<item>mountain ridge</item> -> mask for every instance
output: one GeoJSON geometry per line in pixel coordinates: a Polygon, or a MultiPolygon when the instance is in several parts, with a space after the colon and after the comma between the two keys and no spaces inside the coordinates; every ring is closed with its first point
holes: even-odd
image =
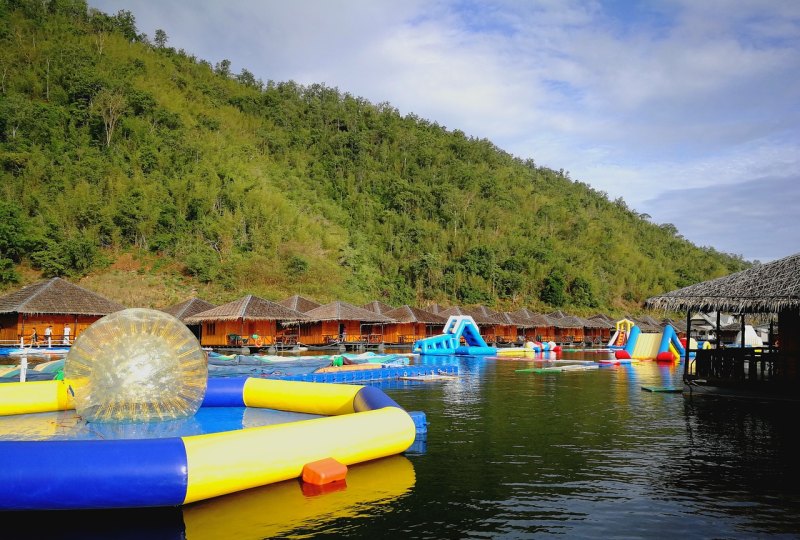
{"type": "Polygon", "coordinates": [[[388,103],[377,104],[324,85],[256,80],[250,72],[230,73],[230,62],[212,64],[166,46],[165,34],[154,45],[137,31],[132,13],[103,14],[78,0],[44,2],[0,0],[0,72],[3,76],[0,97],[0,216],[6,224],[0,249],[0,285],[5,289],[37,277],[59,275],[83,282],[118,302],[127,299],[154,306],[176,303],[194,292],[219,303],[247,292],[275,300],[298,293],[323,301],[341,299],[360,305],[377,298],[393,305],[438,303],[547,310],[562,306],[579,312],[635,310],[647,296],[739,270],[750,264],[737,256],[690,244],[672,224],[658,225],[567,174],[512,156],[487,140],[472,138],[411,114],[403,116],[388,103]]]}

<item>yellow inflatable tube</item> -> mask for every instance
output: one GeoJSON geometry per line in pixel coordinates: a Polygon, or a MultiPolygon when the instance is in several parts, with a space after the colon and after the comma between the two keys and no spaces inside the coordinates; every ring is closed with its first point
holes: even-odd
{"type": "Polygon", "coordinates": [[[41,381],[2,383],[0,397],[0,416],[46,412],[73,409],[74,404],[69,392],[68,384],[62,381],[41,381]]]}
{"type": "Polygon", "coordinates": [[[184,438],[190,475],[184,504],[280,481],[300,477],[305,464],[331,457],[344,464],[349,465],[403,452],[413,443],[415,432],[413,421],[403,409],[390,407],[378,410],[338,417],[317,419],[287,424],[246,429],[241,431],[210,434],[184,438]],[[222,455],[231,456],[224,468],[218,465],[222,455]],[[398,431],[398,425],[407,427],[398,431]]]}
{"type": "MultiPolygon", "coordinates": [[[[408,449],[415,440],[417,428],[414,418],[377,387],[246,378],[210,378],[202,407],[259,407],[322,415],[313,419],[190,436],[147,439],[0,441],[0,451],[12,461],[30,459],[33,467],[28,473],[12,468],[0,469],[0,510],[127,508],[181,505],[281,481],[300,477],[306,464],[328,458],[350,465],[398,454],[408,449]],[[47,489],[41,489],[42,477],[47,477],[47,489]]],[[[0,384],[0,413],[7,415],[62,410],[71,405],[69,380],[0,384]]]]}

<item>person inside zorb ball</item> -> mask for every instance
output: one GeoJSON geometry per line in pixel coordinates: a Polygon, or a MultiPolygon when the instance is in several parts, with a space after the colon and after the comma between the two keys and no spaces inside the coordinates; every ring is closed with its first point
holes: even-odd
{"type": "Polygon", "coordinates": [[[207,355],[192,332],[178,319],[164,312],[142,308],[131,308],[110,314],[93,323],[75,341],[65,359],[64,374],[74,397],[76,412],[87,421],[102,422],[141,422],[178,419],[194,415],[200,407],[206,391],[208,374],[207,355]]]}

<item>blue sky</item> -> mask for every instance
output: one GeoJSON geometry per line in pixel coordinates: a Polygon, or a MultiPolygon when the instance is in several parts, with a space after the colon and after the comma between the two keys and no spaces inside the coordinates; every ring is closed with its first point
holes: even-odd
{"type": "Polygon", "coordinates": [[[152,36],[159,27],[168,34],[168,44],[213,63],[229,58],[235,74],[245,68],[263,80],[322,83],[373,102],[388,102],[403,114],[411,113],[478,138],[485,138],[512,154],[558,170],[626,203],[655,223],[672,223],[690,242],[765,263],[800,251],[800,2],[793,0],[684,0],[620,1],[521,0],[517,1],[437,0],[262,0],[89,0],[89,5],[111,14],[123,9],[133,12],[139,31],[152,36]]]}

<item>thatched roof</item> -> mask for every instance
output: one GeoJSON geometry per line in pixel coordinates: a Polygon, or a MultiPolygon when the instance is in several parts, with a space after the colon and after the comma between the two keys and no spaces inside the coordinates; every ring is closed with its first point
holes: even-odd
{"type": "Polygon", "coordinates": [[[584,328],[609,328],[615,325],[608,323],[605,319],[599,318],[580,318],[584,323],[584,328]]]}
{"type": "Polygon", "coordinates": [[[363,308],[374,312],[380,314],[384,314],[389,311],[391,311],[396,308],[389,305],[376,300],[362,306],[363,308]]]}
{"type": "Polygon", "coordinates": [[[502,324],[496,318],[487,316],[477,310],[466,308],[462,308],[458,306],[454,306],[438,312],[438,314],[447,318],[451,316],[471,316],[477,325],[491,325],[502,324]]]}
{"type": "Polygon", "coordinates": [[[365,323],[382,323],[395,322],[392,318],[371,311],[342,301],[336,301],[313,309],[306,313],[308,320],[315,321],[343,320],[358,321],[365,323]]]}
{"type": "Polygon", "coordinates": [[[530,328],[535,326],[531,321],[531,317],[532,313],[525,308],[512,312],[506,312],[505,314],[507,318],[511,321],[519,328],[530,328]]]}
{"type": "Polygon", "coordinates": [[[500,313],[490,309],[483,305],[479,305],[474,307],[468,308],[468,312],[469,311],[480,316],[481,317],[491,321],[495,324],[500,325],[507,325],[512,324],[500,313]]]}
{"type": "Polygon", "coordinates": [[[553,320],[560,319],[567,317],[568,315],[564,313],[564,312],[560,310],[557,310],[547,314],[548,317],[553,320]]]}
{"type": "Polygon", "coordinates": [[[565,315],[562,317],[553,319],[554,326],[557,328],[568,329],[573,328],[577,329],[578,328],[583,329],[588,323],[579,317],[569,315],[565,315]]]}
{"type": "Polygon", "coordinates": [[[771,262],[753,266],[740,272],[703,282],[647,299],[645,306],[652,308],[658,308],[670,311],[690,310],[711,311],[725,311],[731,313],[754,312],[767,312],[774,313],[786,309],[800,309],[800,253],[771,262]]]}
{"type": "Polygon", "coordinates": [[[296,294],[277,303],[294,310],[304,313],[312,309],[319,307],[321,304],[317,302],[296,294]]]}
{"type": "Polygon", "coordinates": [[[497,318],[501,321],[501,324],[509,326],[514,326],[518,328],[522,328],[526,327],[527,323],[527,319],[524,318],[509,312],[499,312],[495,314],[497,318]]]}
{"type": "Polygon", "coordinates": [[[425,310],[435,314],[438,314],[445,309],[445,308],[437,303],[433,303],[424,308],[425,310]]]}
{"type": "Polygon", "coordinates": [[[524,319],[529,319],[535,315],[535,313],[526,308],[523,307],[516,311],[512,312],[511,313],[515,316],[520,317],[524,319]]]}
{"type": "Polygon", "coordinates": [[[49,314],[94,315],[102,316],[125,309],[123,305],[57,277],[25,286],[0,298],[0,313],[49,314]]]}
{"type": "Polygon", "coordinates": [[[191,316],[216,307],[215,305],[195,297],[193,297],[185,301],[160,310],[171,315],[182,321],[191,316]]]}
{"type": "Polygon", "coordinates": [[[614,328],[616,324],[616,321],[606,314],[598,313],[587,318],[586,320],[590,321],[594,321],[600,323],[602,323],[604,328],[614,328]]]}
{"type": "Polygon", "coordinates": [[[447,319],[439,315],[417,308],[405,305],[399,307],[383,313],[385,315],[400,323],[445,324],[447,319]]]}
{"type": "Polygon", "coordinates": [[[208,321],[257,321],[261,320],[292,321],[303,321],[309,319],[302,313],[273,302],[252,295],[248,295],[240,299],[199,313],[185,319],[185,324],[196,324],[208,321]]]}
{"type": "Polygon", "coordinates": [[[544,314],[532,312],[526,308],[522,308],[511,314],[516,317],[520,318],[524,321],[525,327],[532,328],[539,328],[554,327],[554,321],[549,317],[544,314]]]}

